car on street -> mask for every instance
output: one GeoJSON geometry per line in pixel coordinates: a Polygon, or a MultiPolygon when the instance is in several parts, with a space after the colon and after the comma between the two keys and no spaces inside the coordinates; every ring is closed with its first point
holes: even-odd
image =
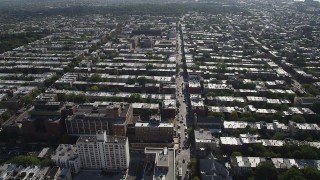
{"type": "Polygon", "coordinates": [[[182,168],[180,166],[179,171],[179,176],[182,177],[182,168]]]}

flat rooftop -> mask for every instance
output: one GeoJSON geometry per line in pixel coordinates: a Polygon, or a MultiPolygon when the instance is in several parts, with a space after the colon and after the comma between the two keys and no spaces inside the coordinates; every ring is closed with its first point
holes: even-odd
{"type": "MultiPolygon", "coordinates": [[[[77,141],[77,143],[95,143],[97,142],[97,138],[96,135],[82,135],[82,137],[81,135],[77,141]]],[[[107,138],[105,142],[106,143],[121,143],[121,144],[126,142],[127,138],[128,137],[118,136],[107,136],[107,138]]]]}

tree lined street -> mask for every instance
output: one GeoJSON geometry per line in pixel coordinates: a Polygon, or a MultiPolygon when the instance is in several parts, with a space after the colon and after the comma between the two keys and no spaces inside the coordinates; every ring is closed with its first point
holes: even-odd
{"type": "Polygon", "coordinates": [[[181,179],[188,179],[188,170],[187,166],[190,160],[190,155],[188,131],[187,123],[188,119],[188,102],[187,98],[189,97],[187,94],[186,83],[187,81],[184,69],[183,54],[183,40],[181,30],[181,25],[179,22],[178,25],[179,29],[177,35],[177,55],[176,60],[178,69],[176,81],[177,89],[176,88],[177,106],[178,111],[176,117],[177,121],[176,122],[176,126],[178,134],[179,140],[179,149],[177,153],[176,159],[177,165],[176,167],[179,173],[180,167],[182,170],[181,179]]]}

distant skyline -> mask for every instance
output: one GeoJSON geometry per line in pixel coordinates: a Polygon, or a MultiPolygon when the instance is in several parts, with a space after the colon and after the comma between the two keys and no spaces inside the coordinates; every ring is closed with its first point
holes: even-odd
{"type": "MultiPolygon", "coordinates": [[[[296,1],[306,1],[304,0],[293,0],[296,1]]],[[[320,2],[320,0],[314,0],[312,1],[316,1],[320,2]]]]}

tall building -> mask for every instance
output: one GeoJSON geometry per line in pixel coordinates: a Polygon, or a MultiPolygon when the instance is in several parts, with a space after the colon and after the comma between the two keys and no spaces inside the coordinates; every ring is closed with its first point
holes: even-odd
{"type": "Polygon", "coordinates": [[[46,140],[50,139],[54,139],[60,136],[63,132],[63,122],[66,117],[74,113],[74,110],[68,111],[70,104],[63,103],[58,101],[57,95],[51,94],[40,94],[33,102],[34,107],[29,109],[28,110],[28,116],[24,116],[24,117],[21,121],[22,126],[22,130],[24,137],[31,139],[46,140]]]}
{"type": "Polygon", "coordinates": [[[161,117],[158,115],[151,115],[150,118],[149,122],[138,122],[134,124],[134,129],[132,130],[134,137],[135,138],[131,138],[130,145],[130,147],[138,149],[142,148],[143,149],[146,147],[172,147],[173,145],[174,127],[173,123],[163,122],[161,122],[161,117]]]}
{"type": "Polygon", "coordinates": [[[127,104],[111,104],[104,106],[95,106],[83,104],[78,106],[77,112],[73,115],[69,116],[66,120],[66,127],[68,134],[96,134],[97,131],[102,130],[108,131],[106,133],[118,136],[126,136],[127,127],[130,122],[132,122],[133,116],[133,110],[131,105],[127,104]]]}
{"type": "Polygon", "coordinates": [[[145,142],[172,142],[173,140],[174,130],[173,126],[174,127],[173,123],[167,123],[161,122],[161,117],[159,116],[151,116],[149,122],[139,122],[135,124],[135,137],[136,141],[145,142]]]}
{"type": "Polygon", "coordinates": [[[99,131],[94,135],[84,135],[80,136],[76,143],[78,150],[81,162],[82,168],[89,169],[102,169],[108,171],[118,171],[127,169],[129,165],[130,156],[129,155],[129,145],[127,137],[119,136],[107,136],[105,131],[99,131]]]}

